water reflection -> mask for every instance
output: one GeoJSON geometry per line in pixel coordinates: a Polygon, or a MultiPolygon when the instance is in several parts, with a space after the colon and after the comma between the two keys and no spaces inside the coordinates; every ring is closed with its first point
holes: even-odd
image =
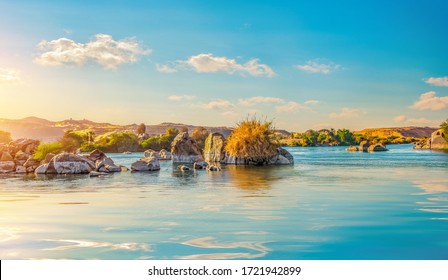
{"type": "Polygon", "coordinates": [[[211,236],[207,236],[182,242],[181,244],[189,246],[202,248],[209,249],[244,249],[252,251],[255,251],[255,253],[251,252],[236,252],[218,253],[196,254],[178,257],[181,259],[237,259],[246,258],[244,259],[260,258],[268,254],[268,252],[271,250],[263,244],[267,242],[250,242],[252,241],[236,242],[222,243],[215,241],[216,239],[211,236]]]}
{"type": "Polygon", "coordinates": [[[45,239],[41,241],[60,244],[68,244],[64,245],[41,249],[47,251],[57,251],[74,249],[85,248],[108,248],[112,250],[120,250],[137,251],[141,251],[148,252],[152,251],[150,244],[142,243],[136,243],[134,242],[122,243],[100,242],[88,240],[61,240],[45,239]]]}
{"type": "Polygon", "coordinates": [[[247,190],[257,190],[270,189],[273,183],[283,178],[282,174],[283,175],[293,170],[293,167],[289,166],[247,166],[227,165],[223,170],[225,176],[229,183],[236,187],[240,189],[247,190]]]}

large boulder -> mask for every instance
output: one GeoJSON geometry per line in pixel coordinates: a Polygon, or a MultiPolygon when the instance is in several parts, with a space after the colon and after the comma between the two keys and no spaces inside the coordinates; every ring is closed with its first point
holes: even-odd
{"type": "Polygon", "coordinates": [[[372,144],[374,145],[370,145],[368,149],[368,152],[375,152],[388,151],[388,149],[384,146],[381,144],[372,144]]]}
{"type": "Polygon", "coordinates": [[[24,164],[30,157],[30,155],[22,151],[19,151],[15,154],[14,158],[14,162],[15,160],[16,165],[24,165],[24,164]]]}
{"type": "Polygon", "coordinates": [[[88,157],[91,161],[96,162],[96,161],[104,159],[106,157],[105,153],[97,149],[96,149],[91,152],[90,153],[88,157]]]}
{"type": "Polygon", "coordinates": [[[431,144],[430,148],[433,149],[448,149],[448,143],[445,138],[445,136],[442,130],[440,129],[432,133],[431,138],[431,144]]]}
{"type": "Polygon", "coordinates": [[[15,165],[14,161],[0,161],[0,173],[8,173],[15,172],[15,165]]]}
{"type": "Polygon", "coordinates": [[[15,154],[20,151],[21,151],[27,154],[33,154],[33,153],[39,145],[41,143],[37,140],[23,138],[25,139],[18,139],[13,141],[8,144],[11,153],[15,154]]]}
{"type": "Polygon", "coordinates": [[[88,159],[78,155],[69,153],[62,153],[57,155],[52,159],[48,165],[46,172],[48,174],[80,174],[89,173],[95,169],[95,164],[88,159]]]}
{"type": "Polygon", "coordinates": [[[224,160],[225,158],[224,145],[225,147],[225,139],[223,135],[219,133],[214,132],[209,134],[205,141],[204,150],[203,155],[204,153],[204,160],[207,162],[220,162],[224,160]]]}
{"type": "Polygon", "coordinates": [[[192,163],[200,161],[204,161],[201,151],[196,142],[193,138],[189,137],[188,132],[184,132],[178,134],[173,141],[171,147],[171,154],[173,163],[192,163]]]}
{"type": "Polygon", "coordinates": [[[31,157],[22,165],[26,168],[27,172],[27,173],[31,173],[35,171],[36,168],[40,165],[40,161],[37,161],[31,157]]]}
{"type": "Polygon", "coordinates": [[[146,157],[142,158],[137,161],[133,163],[132,162],[131,169],[133,171],[156,171],[160,170],[160,164],[157,158],[153,156],[151,157],[146,157]]]}

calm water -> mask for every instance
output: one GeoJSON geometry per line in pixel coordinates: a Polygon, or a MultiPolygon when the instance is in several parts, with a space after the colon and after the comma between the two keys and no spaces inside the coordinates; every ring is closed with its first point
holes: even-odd
{"type": "MultiPolygon", "coordinates": [[[[90,178],[84,175],[49,178],[42,177],[0,176],[0,259],[255,259],[448,259],[448,153],[413,150],[411,145],[394,145],[385,153],[346,153],[343,147],[299,148],[287,148],[295,157],[295,167],[245,167],[227,166],[221,173],[209,173],[202,171],[183,173],[173,170],[171,162],[163,162],[159,173],[135,173],[125,172],[100,178],[90,178]]],[[[142,154],[120,155],[110,155],[117,163],[129,166],[142,154]]]]}

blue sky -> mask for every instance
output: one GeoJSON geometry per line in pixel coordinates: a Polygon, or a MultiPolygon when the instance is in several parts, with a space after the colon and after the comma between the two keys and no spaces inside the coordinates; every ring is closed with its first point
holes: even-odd
{"type": "Polygon", "coordinates": [[[232,125],[249,114],[256,114],[274,120],[277,127],[295,131],[328,127],[358,129],[367,127],[418,126],[436,126],[448,117],[448,32],[447,1],[322,1],[133,1],[52,1],[0,1],[0,118],[20,118],[33,115],[53,120],[84,118],[121,124],[142,122],[154,124],[166,121],[203,125],[232,125]]]}

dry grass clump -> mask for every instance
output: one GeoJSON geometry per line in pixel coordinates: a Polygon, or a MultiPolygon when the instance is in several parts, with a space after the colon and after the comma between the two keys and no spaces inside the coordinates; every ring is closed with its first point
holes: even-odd
{"type": "Polygon", "coordinates": [[[274,138],[275,129],[271,121],[262,120],[252,117],[238,123],[236,128],[233,131],[227,140],[227,143],[224,150],[230,155],[239,158],[243,158],[252,161],[263,161],[275,155],[276,154],[276,150],[280,145],[274,138]]]}

